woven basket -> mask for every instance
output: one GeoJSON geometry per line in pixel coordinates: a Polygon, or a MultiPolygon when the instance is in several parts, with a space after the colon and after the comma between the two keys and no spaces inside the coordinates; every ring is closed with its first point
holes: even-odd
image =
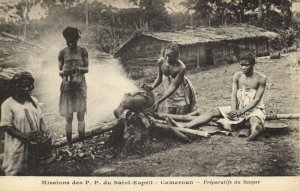
{"type": "Polygon", "coordinates": [[[38,143],[30,143],[29,150],[30,148],[30,153],[36,157],[37,158],[48,156],[51,151],[52,143],[52,139],[50,135],[48,135],[44,140],[38,143]]]}

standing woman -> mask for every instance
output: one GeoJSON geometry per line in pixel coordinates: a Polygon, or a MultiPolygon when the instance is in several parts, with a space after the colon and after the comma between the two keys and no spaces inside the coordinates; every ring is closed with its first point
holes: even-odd
{"type": "Polygon", "coordinates": [[[81,143],[84,143],[85,129],[85,123],[84,118],[86,111],[87,86],[86,84],[85,75],[88,71],[88,53],[86,48],[77,45],[81,33],[79,29],[71,27],[68,27],[63,30],[63,35],[66,41],[67,46],[59,52],[58,61],[59,59],[59,74],[62,78],[61,89],[61,93],[60,97],[59,106],[60,115],[66,117],[66,126],[65,126],[67,141],[69,148],[72,146],[72,129],[73,113],[76,112],[78,121],[78,129],[79,139],[81,143]]]}
{"type": "Polygon", "coordinates": [[[29,142],[34,141],[31,135],[32,131],[45,130],[45,125],[42,118],[42,112],[37,100],[35,97],[31,96],[31,93],[34,87],[34,79],[29,72],[19,72],[14,75],[11,81],[11,96],[4,101],[1,106],[1,118],[0,127],[5,129],[4,153],[3,162],[2,166],[6,176],[23,175],[28,175],[28,171],[33,167],[30,160],[32,155],[29,152],[29,142]]]}
{"type": "Polygon", "coordinates": [[[163,57],[158,59],[158,65],[159,71],[156,80],[150,88],[152,90],[159,86],[163,82],[164,84],[165,94],[161,97],[155,102],[154,109],[157,110],[160,104],[166,99],[166,104],[168,109],[168,113],[175,114],[186,114],[192,112],[194,108],[196,102],[194,89],[193,89],[192,85],[185,75],[186,67],[184,63],[179,59],[179,46],[176,44],[169,44],[166,48],[163,53],[163,57]]]}

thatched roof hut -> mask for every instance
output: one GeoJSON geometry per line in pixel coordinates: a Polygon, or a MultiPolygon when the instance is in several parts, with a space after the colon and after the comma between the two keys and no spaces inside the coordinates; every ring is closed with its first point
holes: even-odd
{"type": "Polygon", "coordinates": [[[276,33],[252,26],[248,25],[241,25],[239,26],[221,27],[215,28],[211,27],[207,28],[199,28],[182,31],[149,33],[144,32],[140,33],[136,33],[133,37],[126,42],[116,51],[115,56],[121,58],[122,63],[126,66],[132,67],[149,66],[153,65],[156,61],[165,45],[169,43],[176,43],[180,46],[181,58],[190,68],[193,67],[218,64],[224,63],[238,57],[246,51],[250,51],[258,56],[269,55],[269,40],[278,36],[276,33]]]}

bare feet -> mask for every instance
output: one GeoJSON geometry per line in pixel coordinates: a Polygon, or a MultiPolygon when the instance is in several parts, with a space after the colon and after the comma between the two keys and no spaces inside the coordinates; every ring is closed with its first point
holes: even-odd
{"type": "Polygon", "coordinates": [[[263,126],[261,125],[257,125],[252,131],[249,137],[248,137],[247,141],[253,141],[260,135],[263,130],[263,126]]]}

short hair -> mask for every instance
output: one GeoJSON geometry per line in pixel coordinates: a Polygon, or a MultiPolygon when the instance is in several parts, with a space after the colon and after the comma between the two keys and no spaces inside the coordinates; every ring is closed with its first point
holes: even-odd
{"type": "Polygon", "coordinates": [[[64,37],[67,41],[77,41],[81,38],[80,33],[81,35],[81,31],[78,28],[74,27],[66,27],[63,31],[62,33],[64,37]]]}
{"type": "Polygon", "coordinates": [[[16,91],[16,90],[18,87],[19,83],[23,80],[27,79],[30,83],[31,90],[35,89],[34,88],[34,79],[31,73],[26,71],[19,71],[21,72],[17,72],[13,77],[10,84],[10,90],[11,92],[16,91]]]}
{"type": "Polygon", "coordinates": [[[256,61],[255,60],[255,56],[250,52],[246,52],[244,55],[243,54],[239,60],[242,61],[240,60],[245,60],[251,64],[251,65],[255,65],[256,61]]]}
{"type": "Polygon", "coordinates": [[[171,43],[167,45],[166,49],[169,49],[173,51],[175,56],[176,56],[177,59],[179,59],[179,46],[178,45],[174,43],[171,43]]]}

